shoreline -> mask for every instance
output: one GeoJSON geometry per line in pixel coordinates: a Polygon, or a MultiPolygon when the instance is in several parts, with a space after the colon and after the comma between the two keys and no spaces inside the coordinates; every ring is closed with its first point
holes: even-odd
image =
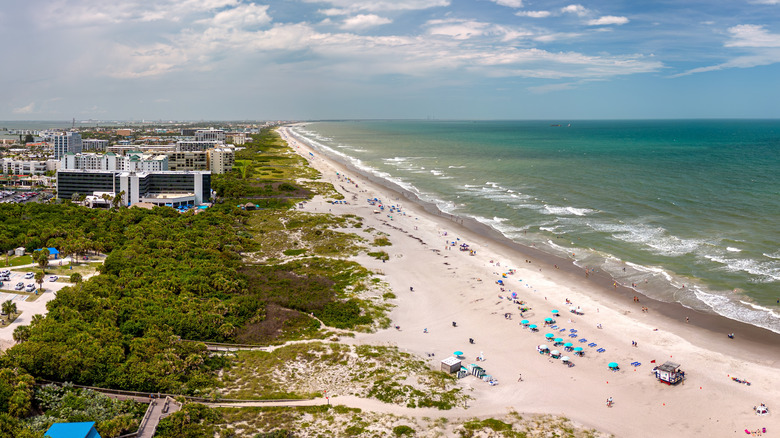
{"type": "Polygon", "coordinates": [[[331,183],[349,202],[335,206],[318,197],[306,203],[303,210],[314,213],[353,214],[363,218],[362,234],[373,228],[387,235],[393,246],[384,247],[391,259],[385,263],[364,255],[351,258],[379,275],[395,295],[395,307],[388,315],[398,330],[389,329],[342,339],[343,343],[391,346],[426,359],[434,370],[454,350],[463,350],[462,364],[477,363],[501,383],[494,387],[470,375],[459,380],[458,386],[471,397],[468,406],[436,414],[453,419],[486,418],[511,411],[529,414],[550,414],[569,418],[582,425],[623,437],[646,437],[651,430],[660,435],[731,436],[761,427],[780,431],[780,416],[759,417],[749,408],[767,400],[773,410],[780,391],[776,385],[780,356],[773,332],[750,326],[734,340],[727,339],[725,318],[700,314],[680,306],[640,298],[640,304],[630,300],[637,292],[613,287],[607,276],[593,275],[585,279],[584,270],[553,256],[510,242],[488,227],[464,219],[462,224],[432,212],[399,191],[315,150],[288,134],[284,127],[279,130],[292,149],[323,174],[319,180],[331,183]],[[536,352],[536,346],[545,342],[541,319],[550,315],[551,309],[562,309],[556,330],[578,331],[572,342],[586,351],[583,357],[573,356],[574,367],[561,366],[561,362],[536,352]],[[666,361],[678,362],[686,373],[686,382],[673,388],[658,382],[650,370],[666,361]],[[377,214],[365,200],[375,197],[402,207],[403,212],[377,214]],[[444,245],[457,238],[478,252],[472,256],[444,245]],[[523,316],[507,295],[515,290],[530,309],[523,316]],[[533,334],[519,322],[521,316],[540,326],[541,331],[533,334]],[[570,314],[565,299],[582,307],[583,315],[570,314]],[[606,365],[613,361],[620,363],[619,371],[610,371],[606,365]],[[603,401],[613,396],[617,404],[607,409],[603,401]],[[750,386],[734,382],[731,376],[752,382],[750,386]],[[685,314],[692,318],[690,323],[673,319],[685,314]],[[506,289],[495,283],[503,278],[506,289]],[[641,307],[650,307],[650,312],[641,312],[641,307]],[[584,337],[592,344],[578,343],[584,337]]]}
{"type": "MultiPolygon", "coordinates": [[[[602,299],[615,300],[612,290],[622,299],[631,300],[633,296],[639,296],[641,305],[660,315],[666,319],[665,323],[678,325],[679,330],[689,326],[703,329],[713,336],[722,336],[725,341],[720,346],[736,353],[765,354],[768,347],[780,356],[780,334],[764,328],[729,318],[716,313],[704,312],[686,307],[678,302],[666,302],[649,297],[639,291],[623,285],[608,274],[600,271],[589,274],[589,280],[601,288],[602,299]],[[735,333],[735,340],[728,339],[728,333],[735,333]],[[685,317],[689,317],[689,323],[683,324],[685,317]],[[613,288],[612,284],[617,282],[617,288],[613,288]]],[[[575,265],[574,261],[514,241],[489,226],[469,217],[462,217],[441,211],[435,204],[421,199],[415,194],[392,182],[357,168],[340,157],[327,155],[327,159],[336,162],[349,171],[362,177],[395,193],[397,199],[402,198],[419,206],[428,213],[447,221],[454,227],[472,232],[490,242],[518,252],[527,258],[541,261],[540,266],[553,267],[557,265],[562,273],[570,274],[573,278],[577,276],[584,276],[585,270],[575,265]]],[[[323,151],[317,151],[323,157],[323,151]]]]}

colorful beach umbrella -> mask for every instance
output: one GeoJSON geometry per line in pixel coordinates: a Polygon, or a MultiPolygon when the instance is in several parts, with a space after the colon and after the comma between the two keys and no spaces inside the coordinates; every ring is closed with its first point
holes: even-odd
{"type": "Polygon", "coordinates": [[[573,344],[569,342],[568,342],[564,344],[564,348],[565,347],[569,348],[573,346],[573,344]]]}
{"type": "Polygon", "coordinates": [[[556,343],[563,343],[563,339],[561,338],[555,338],[554,341],[556,343]]]}
{"type": "Polygon", "coordinates": [[[551,339],[555,337],[554,336],[552,333],[547,333],[546,335],[545,333],[545,338],[551,339]]]}
{"type": "Polygon", "coordinates": [[[554,310],[552,310],[551,313],[553,314],[557,314],[560,312],[556,309],[554,310]]]}
{"type": "Polygon", "coordinates": [[[572,350],[575,352],[582,352],[583,350],[583,348],[581,347],[576,347],[572,350]]]}
{"type": "Polygon", "coordinates": [[[532,324],[528,326],[530,327],[528,328],[536,329],[537,327],[537,325],[533,324],[532,324]]]}
{"type": "Polygon", "coordinates": [[[570,360],[569,356],[563,356],[562,358],[561,356],[561,361],[566,362],[568,362],[570,360]]]}
{"type": "Polygon", "coordinates": [[[521,321],[521,324],[525,325],[529,324],[529,320],[524,319],[524,320],[521,321]]]}
{"type": "Polygon", "coordinates": [[[560,352],[557,350],[553,350],[549,353],[552,355],[560,355],[560,352]]]}
{"type": "Polygon", "coordinates": [[[460,351],[456,351],[452,353],[454,354],[452,355],[457,356],[462,356],[464,353],[460,351]]]}
{"type": "Polygon", "coordinates": [[[608,365],[609,368],[613,369],[618,368],[618,363],[614,362],[610,362],[608,365]]]}
{"type": "Polygon", "coordinates": [[[554,319],[548,317],[543,320],[546,322],[552,322],[553,320],[554,319]]]}
{"type": "Polygon", "coordinates": [[[542,345],[539,346],[539,349],[542,350],[546,350],[548,349],[547,345],[542,344],[542,345]]]}

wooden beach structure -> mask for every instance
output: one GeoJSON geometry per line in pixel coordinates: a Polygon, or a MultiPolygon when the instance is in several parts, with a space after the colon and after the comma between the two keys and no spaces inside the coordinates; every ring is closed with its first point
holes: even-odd
{"type": "Polygon", "coordinates": [[[668,361],[663,364],[653,369],[658,380],[669,385],[674,385],[683,381],[685,377],[685,373],[679,369],[681,365],[673,362],[668,361]]]}
{"type": "Polygon", "coordinates": [[[458,372],[461,368],[461,360],[453,356],[442,360],[441,363],[441,371],[448,373],[454,373],[458,372]]]}

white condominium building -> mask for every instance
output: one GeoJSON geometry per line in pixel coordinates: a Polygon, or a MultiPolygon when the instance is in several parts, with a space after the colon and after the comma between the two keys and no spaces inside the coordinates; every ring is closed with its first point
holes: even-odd
{"type": "Polygon", "coordinates": [[[51,142],[53,147],[54,157],[56,159],[60,159],[67,153],[82,153],[82,139],[80,134],[76,132],[67,132],[65,133],[59,132],[51,137],[51,142]]]}

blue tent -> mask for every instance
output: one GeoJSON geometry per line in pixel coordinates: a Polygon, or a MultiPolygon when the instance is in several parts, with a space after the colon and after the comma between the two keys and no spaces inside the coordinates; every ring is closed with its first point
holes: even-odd
{"type": "Polygon", "coordinates": [[[54,438],[101,438],[94,426],[96,422],[80,422],[76,423],[55,423],[48,429],[44,436],[54,438]]]}

